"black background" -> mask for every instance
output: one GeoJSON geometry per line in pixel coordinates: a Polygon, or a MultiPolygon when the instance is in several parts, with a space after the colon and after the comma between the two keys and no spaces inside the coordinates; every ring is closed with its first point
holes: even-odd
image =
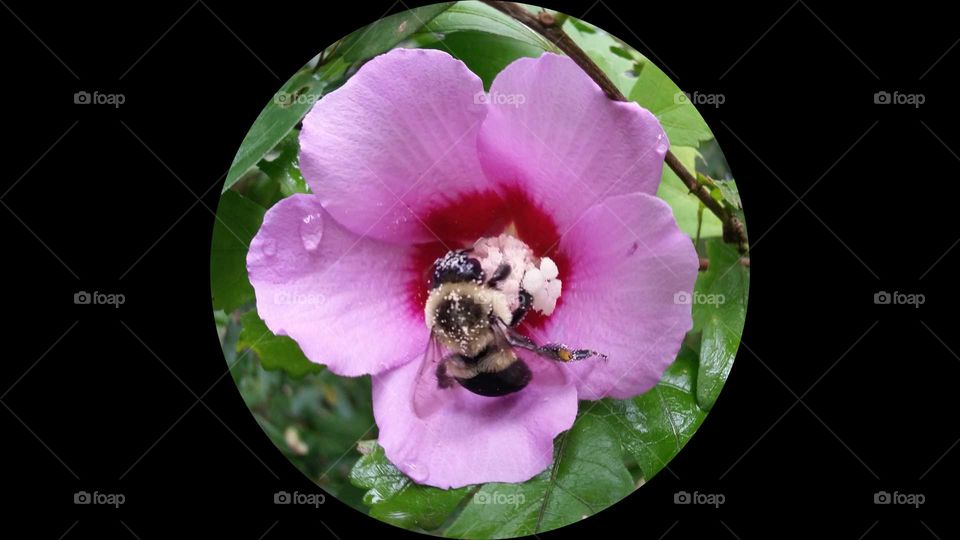
{"type": "MultiPolygon", "coordinates": [[[[5,345],[0,418],[4,436],[4,527],[21,520],[37,538],[289,537],[294,534],[345,539],[375,534],[414,535],[369,519],[329,497],[323,507],[275,506],[273,492],[316,489],[264,437],[225,371],[209,303],[209,255],[213,216],[224,176],[248,127],[282,82],[323,47],[357,27],[420,2],[280,3],[167,2],[150,5],[75,2],[58,6],[2,0],[0,34],[5,36],[3,91],[5,144],[2,207],[5,345]],[[124,293],[123,307],[73,305],[72,295],[81,289],[124,293]],[[76,490],[124,493],[121,508],[73,505],[76,490]],[[123,93],[127,102],[118,107],[73,104],[74,92],[123,93]]],[[[761,538],[822,535],[831,538],[953,538],[957,525],[944,514],[958,506],[953,469],[960,458],[954,408],[960,361],[953,326],[954,289],[935,285],[950,282],[957,258],[958,150],[953,76],[960,65],[959,29],[931,3],[847,5],[813,1],[751,5],[646,3],[640,8],[591,1],[543,3],[583,18],[621,37],[657,62],[687,92],[723,94],[724,105],[700,107],[727,157],[742,193],[753,247],[750,302],[742,348],[725,389],[702,428],[664,472],[624,501],[581,523],[541,537],[621,533],[638,538],[761,538]],[[673,504],[675,491],[724,494],[720,508],[673,504]],[[873,304],[876,291],[925,294],[921,307],[873,304]],[[875,491],[924,494],[921,507],[873,504],[875,491]],[[873,103],[878,91],[924,94],[922,107],[873,103]]]]}

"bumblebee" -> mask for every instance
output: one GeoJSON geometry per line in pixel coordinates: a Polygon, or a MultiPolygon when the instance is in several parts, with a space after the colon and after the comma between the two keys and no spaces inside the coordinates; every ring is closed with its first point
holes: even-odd
{"type": "Polygon", "coordinates": [[[517,331],[517,327],[531,308],[532,296],[521,288],[517,306],[511,310],[509,298],[497,287],[514,269],[507,263],[502,264],[489,276],[485,275],[479,260],[470,256],[469,250],[455,250],[434,262],[429,279],[430,292],[425,307],[426,324],[432,333],[417,376],[414,392],[414,409],[418,415],[425,416],[433,412],[437,403],[436,392],[458,385],[475,394],[491,397],[503,396],[520,391],[528,385],[534,375],[525,361],[517,356],[515,349],[524,349],[549,360],[567,362],[606,356],[587,349],[572,349],[560,344],[537,345],[533,340],[517,331]]]}

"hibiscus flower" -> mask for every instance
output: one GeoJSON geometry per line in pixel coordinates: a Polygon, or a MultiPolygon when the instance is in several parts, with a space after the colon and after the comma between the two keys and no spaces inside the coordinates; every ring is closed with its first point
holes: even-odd
{"type": "Polygon", "coordinates": [[[372,375],[374,413],[386,457],[415,482],[447,489],[484,482],[523,482],[551,465],[554,437],[573,426],[580,400],[633,397],[653,387],[674,359],[692,322],[690,304],[676,299],[692,292],[699,263],[691,240],[679,230],[669,206],[656,197],[668,141],[656,117],[637,104],[613,101],[568,57],[551,54],[517,60],[502,70],[486,93],[481,80],[460,61],[441,51],[397,49],[370,60],[345,84],[319,101],[305,118],[300,136],[300,164],[312,193],[285,198],[270,209],[250,247],[247,264],[260,315],[275,334],[293,337],[308,358],[343,376],[372,375]],[[484,397],[459,386],[436,388],[436,410],[425,416],[414,409],[414,388],[431,337],[425,310],[433,264],[449,252],[481,245],[486,276],[505,257],[520,266],[501,287],[513,291],[532,288],[533,307],[516,330],[538,343],[566,343],[606,354],[577,362],[558,362],[523,350],[516,352],[531,370],[527,386],[506,396],[484,397]]]}

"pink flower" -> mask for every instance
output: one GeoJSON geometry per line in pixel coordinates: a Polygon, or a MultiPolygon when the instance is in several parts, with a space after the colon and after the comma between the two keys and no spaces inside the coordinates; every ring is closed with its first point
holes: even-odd
{"type": "Polygon", "coordinates": [[[655,197],[668,141],[656,117],[636,104],[611,101],[569,58],[552,54],[517,60],[496,76],[489,93],[463,63],[440,51],[397,49],[369,61],[347,83],[318,102],[304,120],[300,138],[302,171],[314,194],[288,197],[270,209],[250,247],[247,264],[260,315],[274,333],[294,338],[308,358],[343,376],[373,375],[373,402],[380,442],[390,460],[416,482],[444,488],[487,482],[522,482],[551,465],[553,438],[573,425],[579,399],[628,398],[650,389],[675,357],[692,322],[690,304],[675,301],[676,293],[692,291],[699,264],[691,240],[678,229],[669,205],[655,197]],[[563,292],[550,316],[532,311],[517,329],[539,343],[566,343],[603,352],[608,356],[563,364],[520,351],[533,376],[528,385],[518,392],[498,397],[479,396],[459,386],[437,390],[440,408],[423,418],[413,410],[413,389],[430,335],[424,313],[429,273],[437,257],[506,231],[528,246],[536,258],[548,256],[555,264],[563,292]]]}

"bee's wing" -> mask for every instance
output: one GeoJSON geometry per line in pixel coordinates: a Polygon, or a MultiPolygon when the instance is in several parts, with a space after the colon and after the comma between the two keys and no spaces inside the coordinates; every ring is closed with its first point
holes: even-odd
{"type": "Polygon", "coordinates": [[[602,359],[607,359],[606,355],[587,349],[571,349],[562,344],[550,343],[540,346],[530,338],[520,333],[513,328],[503,324],[498,324],[496,326],[507,342],[513,347],[519,348],[531,351],[544,358],[562,362],[581,360],[596,356],[602,359]]]}
{"type": "Polygon", "coordinates": [[[423,356],[414,385],[412,400],[415,414],[420,418],[424,418],[434,413],[442,403],[442,390],[452,387],[455,381],[439,368],[451,354],[432,332],[423,356]]]}

